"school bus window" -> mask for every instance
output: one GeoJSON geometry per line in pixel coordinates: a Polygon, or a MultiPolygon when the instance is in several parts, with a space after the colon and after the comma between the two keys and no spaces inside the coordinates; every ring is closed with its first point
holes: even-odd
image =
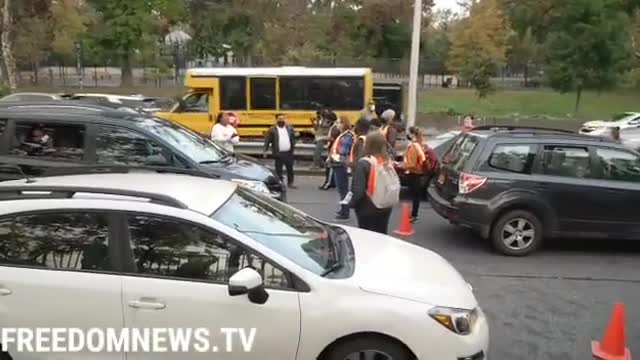
{"type": "Polygon", "coordinates": [[[272,110],[276,109],[276,87],[275,78],[250,78],[251,96],[251,110],[272,110]]]}
{"type": "Polygon", "coordinates": [[[183,106],[180,112],[203,113],[208,113],[209,111],[208,105],[209,101],[209,95],[205,92],[199,92],[197,93],[193,93],[189,95],[183,99],[183,106]]]}
{"type": "Polygon", "coordinates": [[[300,77],[280,77],[280,93],[281,109],[288,110],[316,110],[321,107],[326,107],[337,110],[361,110],[364,106],[364,78],[322,78],[300,77]]]}
{"type": "Polygon", "coordinates": [[[220,77],[220,85],[221,109],[226,110],[246,110],[247,106],[246,95],[246,77],[220,77]]]}

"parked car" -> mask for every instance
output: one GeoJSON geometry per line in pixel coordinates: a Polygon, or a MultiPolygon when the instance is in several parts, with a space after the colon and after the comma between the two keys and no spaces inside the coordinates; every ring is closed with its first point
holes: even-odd
{"type": "MultiPolygon", "coordinates": [[[[256,329],[251,352],[242,354],[241,359],[396,359],[486,359],[489,342],[488,323],[469,285],[450,263],[431,251],[387,236],[354,228],[323,223],[287,205],[228,181],[169,174],[148,174],[132,172],[128,174],[79,175],[0,183],[0,266],[1,283],[0,316],[11,326],[95,328],[205,328],[230,327],[256,329]]],[[[202,354],[164,353],[162,359],[206,358],[202,354]]],[[[157,354],[126,354],[132,359],[156,359],[157,354]]],[[[121,359],[122,353],[103,354],[103,359],[121,359]]],[[[92,357],[88,352],[74,354],[73,359],[92,357]]],[[[49,354],[35,354],[32,359],[46,359],[49,354]]]]}
{"type": "MultiPolygon", "coordinates": [[[[24,173],[30,176],[43,176],[55,171],[60,172],[60,167],[74,167],[75,172],[83,172],[79,167],[112,166],[143,167],[147,166],[175,168],[206,176],[230,179],[271,195],[279,200],[286,200],[286,189],[272,171],[245,156],[228,152],[213,142],[178,124],[142,113],[122,111],[99,105],[68,102],[49,103],[8,103],[0,106],[0,163],[18,165],[24,173]],[[47,136],[50,140],[45,144],[31,138],[35,127],[41,127],[41,137],[47,136]]],[[[18,173],[0,173],[0,180],[15,179],[18,173]]]]}
{"type": "Polygon", "coordinates": [[[612,121],[600,121],[602,120],[585,122],[580,129],[579,133],[595,136],[609,136],[611,128],[618,127],[622,130],[627,128],[640,126],[640,113],[636,112],[626,112],[613,117],[612,121]]]}
{"type": "Polygon", "coordinates": [[[32,92],[25,92],[23,93],[14,93],[6,96],[0,99],[0,102],[9,102],[22,101],[26,102],[31,101],[43,101],[62,100],[63,98],[60,94],[55,94],[32,92]]]}
{"type": "Polygon", "coordinates": [[[627,147],[636,151],[640,151],[640,124],[636,127],[630,127],[625,129],[621,129],[620,134],[621,141],[623,145],[627,147]]]}
{"type": "Polygon", "coordinates": [[[635,210],[635,205],[640,202],[640,154],[617,143],[601,138],[575,134],[563,131],[512,127],[475,130],[461,136],[444,156],[438,176],[428,190],[429,200],[435,211],[452,223],[472,228],[484,238],[490,238],[495,248],[503,254],[520,256],[530,254],[542,244],[543,239],[568,237],[621,238],[640,239],[640,216],[635,210]]]}

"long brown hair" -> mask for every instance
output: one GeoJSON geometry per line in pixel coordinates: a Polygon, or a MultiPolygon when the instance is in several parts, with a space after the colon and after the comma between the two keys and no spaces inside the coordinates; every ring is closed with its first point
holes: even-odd
{"type": "Polygon", "coordinates": [[[381,158],[388,162],[389,156],[387,149],[387,144],[385,136],[382,132],[377,131],[369,133],[366,137],[364,151],[363,150],[364,156],[373,156],[377,158],[381,158]]]}
{"type": "Polygon", "coordinates": [[[415,141],[421,144],[423,143],[424,137],[421,129],[415,126],[413,126],[409,128],[409,134],[410,134],[416,137],[415,141]]]}

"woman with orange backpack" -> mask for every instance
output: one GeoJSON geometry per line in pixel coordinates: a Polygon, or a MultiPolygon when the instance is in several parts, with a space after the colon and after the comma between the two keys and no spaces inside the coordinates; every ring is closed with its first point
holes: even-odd
{"type": "Polygon", "coordinates": [[[426,176],[431,166],[431,162],[428,154],[424,148],[422,131],[416,126],[409,128],[409,136],[411,141],[406,148],[402,162],[395,164],[399,169],[405,173],[409,186],[412,202],[411,222],[416,223],[420,205],[424,192],[423,191],[426,176]]]}

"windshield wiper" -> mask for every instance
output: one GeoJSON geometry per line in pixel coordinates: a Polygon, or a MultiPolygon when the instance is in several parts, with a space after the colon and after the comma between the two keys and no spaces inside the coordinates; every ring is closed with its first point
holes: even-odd
{"type": "Polygon", "coordinates": [[[344,266],[345,265],[341,262],[334,262],[323,272],[321,274],[322,277],[326,277],[326,276],[343,268],[344,266]]]}
{"type": "Polygon", "coordinates": [[[199,164],[215,164],[223,162],[221,159],[219,160],[210,160],[200,161],[199,164]]]}

